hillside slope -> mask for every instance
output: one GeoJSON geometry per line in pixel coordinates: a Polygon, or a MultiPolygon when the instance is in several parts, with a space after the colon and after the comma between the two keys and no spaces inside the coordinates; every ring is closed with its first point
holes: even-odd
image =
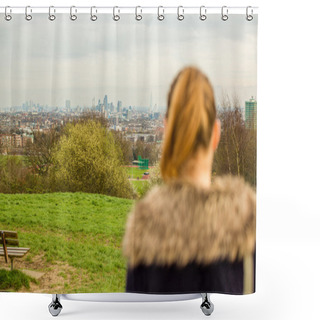
{"type": "MultiPolygon", "coordinates": [[[[91,194],[79,192],[73,193],[19,194],[0,194],[0,230],[10,230],[17,231],[20,241],[20,246],[30,248],[30,252],[22,259],[15,259],[15,269],[25,269],[43,272],[44,276],[40,278],[38,285],[31,285],[30,290],[22,290],[20,291],[52,293],[99,292],[123,292],[125,287],[125,276],[126,264],[121,251],[123,237],[127,215],[133,203],[131,200],[106,196],[99,194],[91,194]]],[[[7,266],[3,257],[0,257],[0,268],[7,266]]]]}

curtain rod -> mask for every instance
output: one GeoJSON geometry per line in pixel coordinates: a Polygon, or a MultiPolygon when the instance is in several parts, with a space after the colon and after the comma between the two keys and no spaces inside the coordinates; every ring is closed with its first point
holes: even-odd
{"type": "MultiPolygon", "coordinates": [[[[177,6],[173,7],[169,6],[159,6],[155,7],[155,6],[150,7],[146,6],[52,6],[50,7],[56,10],[69,10],[72,8],[82,11],[85,10],[90,10],[93,8],[96,10],[108,10],[112,11],[115,7],[119,10],[126,10],[124,11],[133,10],[137,10],[135,9],[144,10],[146,14],[149,10],[153,10],[157,11],[160,7],[163,10],[169,10],[168,13],[172,11],[172,12],[176,12],[179,7],[184,10],[190,11],[194,10],[198,12],[201,7],[208,11],[215,11],[220,12],[222,8],[226,8],[235,12],[241,10],[246,10],[248,7],[251,10],[257,11],[259,7],[255,6],[211,6],[196,6],[198,7],[190,6],[191,7],[185,6],[177,6]]],[[[4,12],[6,8],[12,10],[19,12],[24,13],[26,8],[40,12],[40,10],[47,10],[43,12],[48,12],[50,6],[11,6],[0,6],[1,12],[4,12]]]]}
{"type": "MultiPolygon", "coordinates": [[[[71,7],[82,8],[90,9],[92,6],[53,6],[56,8],[64,8],[66,9],[71,7]]],[[[181,6],[181,7],[189,9],[197,9],[201,7],[201,6],[181,6]]],[[[231,8],[235,8],[244,9],[248,7],[249,6],[227,6],[225,7],[231,8]]],[[[115,7],[116,6],[94,6],[92,7],[99,8],[107,8],[111,9],[115,7]]],[[[43,8],[45,9],[51,7],[49,6],[30,6],[28,7],[37,8],[43,8]]],[[[176,9],[180,6],[160,6],[161,7],[172,9],[176,9]]],[[[116,7],[123,8],[128,8],[135,9],[137,6],[118,6],[116,7]]],[[[202,6],[204,7],[210,9],[210,8],[214,8],[218,9],[222,7],[223,6],[202,6]]],[[[139,7],[146,8],[157,9],[159,6],[153,6],[152,7],[146,6],[138,6],[139,7]]],[[[9,6],[12,8],[19,8],[23,9],[27,7],[25,6],[9,6]]],[[[259,8],[256,6],[251,6],[254,10],[255,9],[259,8]]],[[[7,6],[0,6],[0,8],[4,8],[7,6]]]]}

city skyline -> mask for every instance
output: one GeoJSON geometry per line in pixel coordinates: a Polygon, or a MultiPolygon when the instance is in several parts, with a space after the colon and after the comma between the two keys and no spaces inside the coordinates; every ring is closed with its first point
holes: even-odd
{"type": "MultiPolygon", "coordinates": [[[[101,99],[98,99],[98,104],[93,105],[93,102],[97,100],[93,97],[91,105],[73,105],[70,99],[66,99],[64,104],[60,105],[51,106],[47,104],[44,105],[34,101],[31,99],[19,104],[20,105],[11,106],[6,108],[0,109],[0,113],[3,112],[9,112],[24,111],[18,109],[24,109],[33,107],[50,109],[54,109],[67,110],[67,109],[74,110],[76,109],[81,110],[96,109],[99,105],[103,106],[104,104],[101,99]]],[[[137,111],[142,109],[146,109],[155,112],[166,112],[167,106],[160,106],[156,103],[151,105],[143,106],[132,106],[134,105],[123,106],[121,100],[117,100],[117,106],[112,102],[108,103],[108,106],[112,105],[114,109],[118,109],[118,104],[121,103],[121,109],[125,109],[132,108],[132,110],[137,109],[137,111]]],[[[245,100],[243,106],[239,100],[241,110],[245,111],[245,106],[249,100],[254,100],[256,103],[256,98],[251,95],[251,98],[245,100]]],[[[217,104],[218,110],[222,105],[217,104]]]]}
{"type": "MultiPolygon", "coordinates": [[[[60,105],[48,105],[48,103],[42,104],[32,99],[29,99],[19,104],[0,109],[0,113],[3,112],[15,112],[15,110],[24,109],[34,107],[38,107],[49,109],[69,109],[73,110],[76,109],[85,110],[95,108],[99,106],[104,106],[104,101],[100,98],[96,99],[94,96],[90,105],[88,104],[77,105],[73,104],[70,99],[66,99],[65,102],[60,105]]],[[[126,109],[130,108],[135,109],[149,109],[155,112],[165,112],[166,106],[160,106],[156,103],[145,106],[144,105],[138,106],[130,105],[124,106],[121,100],[116,100],[106,104],[109,106],[113,105],[111,106],[115,109],[121,108],[122,109],[126,109]]]]}
{"type": "Polygon", "coordinates": [[[222,21],[219,15],[213,15],[205,21],[200,21],[198,15],[188,15],[183,22],[177,20],[174,15],[168,15],[164,21],[160,22],[153,16],[144,16],[141,21],[132,23],[132,17],[123,15],[117,23],[107,15],[93,22],[80,16],[76,22],[71,22],[67,14],[57,15],[57,21],[50,22],[46,14],[38,14],[32,21],[26,22],[23,15],[16,16],[10,22],[0,19],[0,40],[3,45],[0,54],[2,76],[0,80],[0,111],[11,106],[18,105],[30,98],[40,104],[63,105],[67,99],[74,105],[91,105],[92,97],[103,96],[105,92],[109,92],[110,100],[116,101],[118,96],[124,105],[150,106],[150,98],[160,106],[166,106],[167,93],[174,77],[181,68],[187,65],[196,65],[207,74],[214,88],[217,101],[225,91],[231,96],[235,91],[243,103],[252,96],[256,96],[256,20],[249,22],[239,15],[232,15],[227,22],[222,21]]]}

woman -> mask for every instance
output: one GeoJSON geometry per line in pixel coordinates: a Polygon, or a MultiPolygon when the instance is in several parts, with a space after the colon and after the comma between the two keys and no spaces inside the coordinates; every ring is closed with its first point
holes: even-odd
{"type": "Polygon", "coordinates": [[[138,201],[128,218],[124,240],[124,253],[128,261],[126,291],[140,293],[189,293],[212,292],[241,294],[254,292],[255,228],[255,192],[242,178],[229,176],[217,177],[211,183],[211,173],[214,153],[218,146],[220,137],[220,123],[216,116],[215,100],[212,87],[207,77],[195,67],[187,67],[182,70],[173,81],[168,97],[168,108],[165,121],[165,134],[160,167],[164,184],[154,187],[142,200],[138,201]]]}

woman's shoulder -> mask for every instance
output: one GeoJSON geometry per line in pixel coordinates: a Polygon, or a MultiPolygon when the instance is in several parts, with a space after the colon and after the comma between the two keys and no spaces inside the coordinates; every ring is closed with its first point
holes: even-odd
{"type": "Polygon", "coordinates": [[[175,206],[178,202],[181,206],[184,202],[187,205],[201,205],[207,202],[215,202],[219,201],[219,203],[227,202],[231,204],[237,202],[239,205],[239,201],[243,202],[243,205],[251,205],[255,206],[256,194],[253,188],[241,177],[229,175],[225,175],[221,176],[216,176],[213,180],[212,185],[208,188],[201,187],[178,179],[155,186],[147,193],[143,199],[139,200],[136,204],[140,209],[142,206],[146,206],[151,209],[166,209],[166,206],[172,205],[175,206]]]}
{"type": "Polygon", "coordinates": [[[253,250],[255,243],[255,215],[256,207],[254,190],[241,178],[230,176],[215,177],[210,189],[201,188],[189,183],[176,180],[153,188],[149,191],[143,199],[137,201],[128,218],[124,240],[124,252],[128,259],[130,264],[135,264],[139,263],[168,265],[174,263],[182,266],[192,261],[196,261],[200,263],[208,263],[216,259],[228,259],[232,261],[238,257],[242,257],[253,250]]]}

